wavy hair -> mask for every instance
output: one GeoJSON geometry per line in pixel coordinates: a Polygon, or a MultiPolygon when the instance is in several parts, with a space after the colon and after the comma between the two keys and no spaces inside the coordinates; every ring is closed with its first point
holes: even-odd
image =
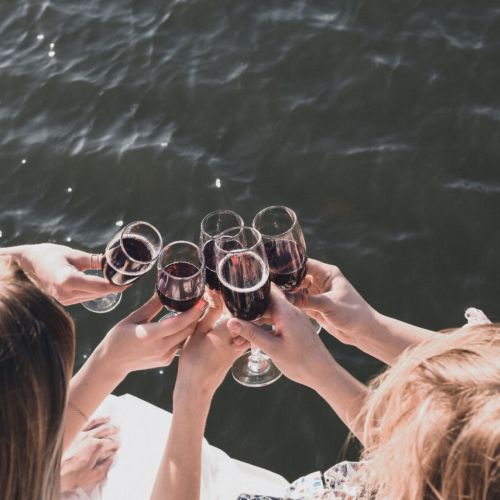
{"type": "Polygon", "coordinates": [[[485,325],[465,328],[425,342],[407,351],[392,368],[374,380],[364,415],[364,465],[359,478],[377,500],[492,500],[500,498],[500,325],[485,325]]]}
{"type": "Polygon", "coordinates": [[[2,498],[13,500],[54,500],[60,498],[60,468],[64,417],[68,384],[72,372],[75,346],[75,338],[73,322],[60,306],[36,287],[24,274],[18,266],[3,257],[0,262],[0,490],[2,498]]]}

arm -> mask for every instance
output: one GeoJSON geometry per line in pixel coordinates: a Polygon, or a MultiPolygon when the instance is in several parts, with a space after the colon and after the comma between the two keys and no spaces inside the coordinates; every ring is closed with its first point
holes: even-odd
{"type": "Polygon", "coordinates": [[[173,416],[166,447],[154,488],[151,500],[194,500],[200,497],[201,472],[201,460],[203,436],[212,396],[206,393],[203,395],[196,392],[181,388],[176,386],[176,390],[174,395],[173,416]]]}
{"type": "Polygon", "coordinates": [[[112,328],[84,365],[73,378],[70,385],[68,409],[65,427],[64,448],[68,446],[85,424],[87,419],[126,376],[129,372],[169,365],[175,355],[178,345],[193,333],[198,320],[205,310],[207,302],[201,301],[189,311],[156,323],[150,322],[160,312],[163,306],[155,294],[148,302],[112,328]]]}
{"type": "Polygon", "coordinates": [[[275,336],[251,323],[236,319],[229,320],[228,325],[233,335],[242,337],[263,350],[271,357],[278,368],[289,378],[311,388],[321,395],[349,428],[357,437],[361,437],[363,422],[358,418],[361,413],[368,389],[353,377],[334,360],[316,333],[307,317],[298,309],[289,303],[281,292],[273,285],[272,292],[271,316],[275,326],[275,336]]]}
{"type": "Polygon", "coordinates": [[[406,348],[439,334],[383,315],[374,310],[353,287],[336,266],[329,265],[313,259],[308,259],[308,282],[307,287],[288,295],[289,300],[319,322],[324,329],[344,343],[353,345],[388,364],[392,365],[406,348]]]}
{"type": "Polygon", "coordinates": [[[198,325],[195,332],[184,345],[179,361],[179,366],[173,400],[173,417],[167,443],[157,476],[151,500],[198,500],[200,496],[202,441],[207,417],[212,398],[235,359],[248,348],[248,343],[240,339],[236,341],[232,339],[225,322],[215,323],[222,311],[222,303],[220,298],[213,294],[214,305],[198,325]]]}
{"type": "Polygon", "coordinates": [[[64,305],[69,305],[94,299],[121,289],[99,276],[86,275],[83,271],[92,269],[97,270],[101,268],[101,257],[96,254],[91,254],[70,248],[66,246],[47,243],[0,248],[0,256],[8,256],[15,260],[16,262],[37,286],[64,305]]]}

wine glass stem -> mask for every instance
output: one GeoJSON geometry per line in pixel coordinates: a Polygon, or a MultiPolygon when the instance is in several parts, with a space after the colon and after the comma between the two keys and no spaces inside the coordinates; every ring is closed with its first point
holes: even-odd
{"type": "Polygon", "coordinates": [[[251,354],[248,359],[248,367],[251,372],[260,374],[266,371],[269,367],[269,362],[267,356],[264,355],[261,350],[257,348],[252,346],[251,349],[251,354]]]}

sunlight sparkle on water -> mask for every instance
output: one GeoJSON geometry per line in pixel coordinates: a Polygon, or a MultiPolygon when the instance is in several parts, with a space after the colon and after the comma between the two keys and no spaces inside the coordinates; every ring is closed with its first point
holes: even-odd
{"type": "Polygon", "coordinates": [[[115,222],[115,224],[118,228],[119,227],[123,226],[123,220],[119,220],[115,222]]]}
{"type": "Polygon", "coordinates": [[[38,34],[37,36],[37,40],[43,40],[44,38],[44,34],[38,34]]]}
{"type": "Polygon", "coordinates": [[[55,56],[55,52],[51,50],[51,51],[48,52],[48,56],[52,58],[55,56]]]}
{"type": "Polygon", "coordinates": [[[23,165],[26,164],[27,161],[24,157],[21,161],[21,162],[23,165]]]}
{"type": "Polygon", "coordinates": [[[215,186],[218,188],[221,188],[221,182],[220,178],[217,178],[215,182],[215,186]]]}
{"type": "Polygon", "coordinates": [[[71,242],[72,240],[72,238],[68,236],[67,238],[66,236],[66,242],[71,242]]]}
{"type": "Polygon", "coordinates": [[[3,232],[4,231],[0,230],[0,239],[3,235],[3,232]]]}
{"type": "Polygon", "coordinates": [[[73,191],[72,187],[68,187],[67,190],[68,193],[71,193],[73,191]]]}
{"type": "Polygon", "coordinates": [[[159,370],[159,374],[163,374],[165,372],[163,370],[159,370]]]}

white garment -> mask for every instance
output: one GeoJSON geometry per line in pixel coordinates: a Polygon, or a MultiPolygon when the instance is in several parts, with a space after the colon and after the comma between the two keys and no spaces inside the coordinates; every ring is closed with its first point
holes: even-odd
{"type": "MultiPolygon", "coordinates": [[[[149,500],[165,446],[172,418],[171,414],[134,396],[128,395],[117,397],[110,395],[93,416],[110,416],[112,423],[120,428],[121,438],[121,445],[105,482],[93,491],[87,492],[81,489],[63,496],[63,500],[149,500]]],[[[249,491],[278,497],[283,496],[289,484],[282,476],[266,470],[231,458],[221,450],[210,445],[204,440],[202,450],[201,500],[234,500],[242,493],[249,491]]]]}

